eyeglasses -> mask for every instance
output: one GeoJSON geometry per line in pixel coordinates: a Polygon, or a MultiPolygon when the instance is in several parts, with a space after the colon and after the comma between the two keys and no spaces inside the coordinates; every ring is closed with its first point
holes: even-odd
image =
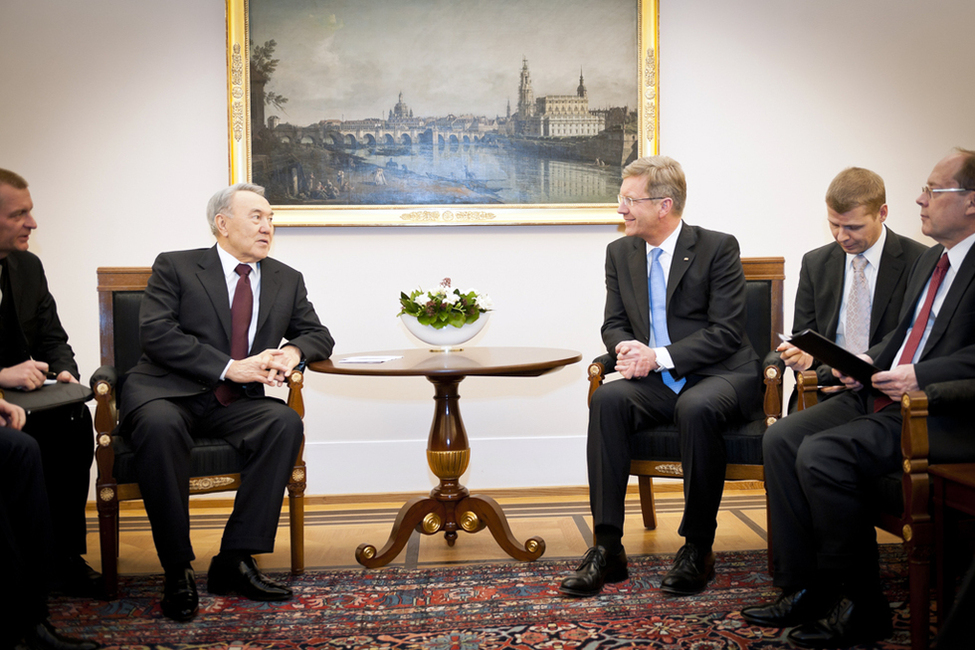
{"type": "Polygon", "coordinates": [[[926,185],[921,188],[923,194],[927,195],[928,199],[933,199],[935,194],[945,193],[966,192],[975,191],[975,190],[964,188],[932,188],[926,185]]]}
{"type": "Polygon", "coordinates": [[[627,207],[632,207],[633,204],[636,203],[649,200],[661,200],[670,197],[655,197],[637,198],[633,198],[628,196],[618,195],[618,204],[625,203],[627,207]]]}

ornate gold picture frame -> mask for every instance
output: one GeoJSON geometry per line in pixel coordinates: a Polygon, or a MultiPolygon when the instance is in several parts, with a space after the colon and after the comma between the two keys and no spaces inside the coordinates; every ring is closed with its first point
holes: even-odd
{"type": "Polygon", "coordinates": [[[247,181],[266,185],[278,226],[503,225],[603,224],[620,222],[614,204],[621,167],[632,158],[658,153],[658,0],[497,0],[492,3],[458,0],[445,12],[443,2],[388,3],[382,0],[227,0],[229,158],[231,183],[247,181]],[[459,64],[453,54],[467,48],[477,53],[477,69],[459,64]],[[605,69],[620,71],[620,78],[606,79],[605,69]],[[410,12],[392,16],[389,11],[406,7],[410,12]],[[600,64],[615,55],[615,67],[600,64]]]}

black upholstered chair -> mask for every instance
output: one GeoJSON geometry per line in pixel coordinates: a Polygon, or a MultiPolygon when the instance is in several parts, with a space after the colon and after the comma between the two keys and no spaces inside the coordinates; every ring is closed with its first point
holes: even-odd
{"type": "MultiPolygon", "coordinates": [[[[747,284],[747,317],[746,332],[750,342],[763,362],[763,374],[755,378],[756,383],[765,383],[764,417],[735,427],[724,433],[728,459],[726,479],[764,481],[762,438],[767,427],[782,416],[782,380],[784,364],[774,350],[778,343],[777,334],[783,331],[783,306],[784,258],[742,258],[747,284]]],[[[679,433],[675,425],[669,423],[638,432],[631,439],[632,462],[629,474],[638,476],[642,515],[646,529],[656,529],[656,522],[652,484],[653,477],[679,478],[683,476],[679,450],[679,433]]],[[[605,375],[614,372],[615,362],[613,355],[605,354],[594,360],[589,367],[589,398],[603,382],[605,375]]]]}
{"type": "MultiPolygon", "coordinates": [[[[139,335],[139,311],[142,295],[151,273],[149,267],[114,268],[98,268],[101,359],[102,367],[92,376],[91,383],[97,404],[95,417],[97,478],[96,488],[102,567],[108,598],[116,598],[118,588],[119,502],[142,499],[133,465],[133,451],[128,441],[115,433],[117,422],[116,405],[122,390],[124,373],[136,364],[141,354],[139,335]]],[[[196,439],[191,458],[190,493],[197,494],[235,490],[239,487],[241,463],[235,449],[221,439],[196,439]]],[[[299,575],[304,570],[304,509],[303,498],[306,485],[306,473],[302,445],[288,486],[291,541],[291,572],[299,575]]],[[[301,392],[303,376],[298,369],[289,377],[288,404],[303,416],[304,410],[301,392]]]]}

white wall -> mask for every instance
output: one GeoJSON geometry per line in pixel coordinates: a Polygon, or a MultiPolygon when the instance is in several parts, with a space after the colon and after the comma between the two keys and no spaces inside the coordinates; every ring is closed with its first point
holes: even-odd
{"type": "MultiPolygon", "coordinates": [[[[780,255],[787,259],[787,326],[802,252],[829,241],[822,203],[826,185],[839,170],[852,164],[872,168],[887,180],[891,227],[921,239],[914,199],[935,162],[954,145],[975,146],[970,40],[975,4],[967,0],[829,0],[785,2],[777,0],[661,0],[660,79],[661,149],[682,162],[689,180],[688,222],[737,234],[745,256],[780,255]]],[[[16,170],[29,180],[40,226],[30,246],[43,260],[84,375],[99,365],[95,267],[149,265],[158,251],[210,245],[203,209],[209,195],[227,181],[227,155],[224,6],[220,0],[125,1],[121,0],[5,0],[0,19],[0,166],[16,170]]],[[[614,226],[545,227],[322,228],[278,229],[273,255],[303,270],[312,300],[337,340],[337,353],[410,347],[411,341],[395,317],[399,291],[448,276],[490,293],[499,307],[479,341],[482,345],[543,345],[580,350],[586,360],[602,350],[598,332],[603,302],[602,264],[605,245],[620,235],[614,226]],[[549,309],[532,308],[543,295],[549,309]]],[[[432,387],[423,379],[374,379],[311,375],[306,388],[309,494],[425,491],[436,482],[424,468],[424,450],[432,413],[432,387]]],[[[463,415],[474,450],[466,484],[475,488],[585,484],[585,367],[579,363],[549,376],[531,379],[468,378],[461,386],[463,415]]]]}

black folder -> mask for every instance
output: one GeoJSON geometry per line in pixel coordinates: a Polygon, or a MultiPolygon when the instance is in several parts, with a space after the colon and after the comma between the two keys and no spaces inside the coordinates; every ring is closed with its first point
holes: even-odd
{"type": "Polygon", "coordinates": [[[0,391],[0,397],[11,403],[22,407],[28,414],[71,404],[85,402],[93,397],[92,391],[89,387],[79,383],[58,383],[47,384],[36,390],[26,391],[11,389],[0,391]]]}
{"type": "Polygon", "coordinates": [[[810,354],[818,360],[831,366],[846,375],[854,378],[866,387],[870,387],[872,375],[881,371],[879,368],[834,343],[834,342],[811,330],[807,329],[791,337],[788,341],[802,350],[810,354]]]}

